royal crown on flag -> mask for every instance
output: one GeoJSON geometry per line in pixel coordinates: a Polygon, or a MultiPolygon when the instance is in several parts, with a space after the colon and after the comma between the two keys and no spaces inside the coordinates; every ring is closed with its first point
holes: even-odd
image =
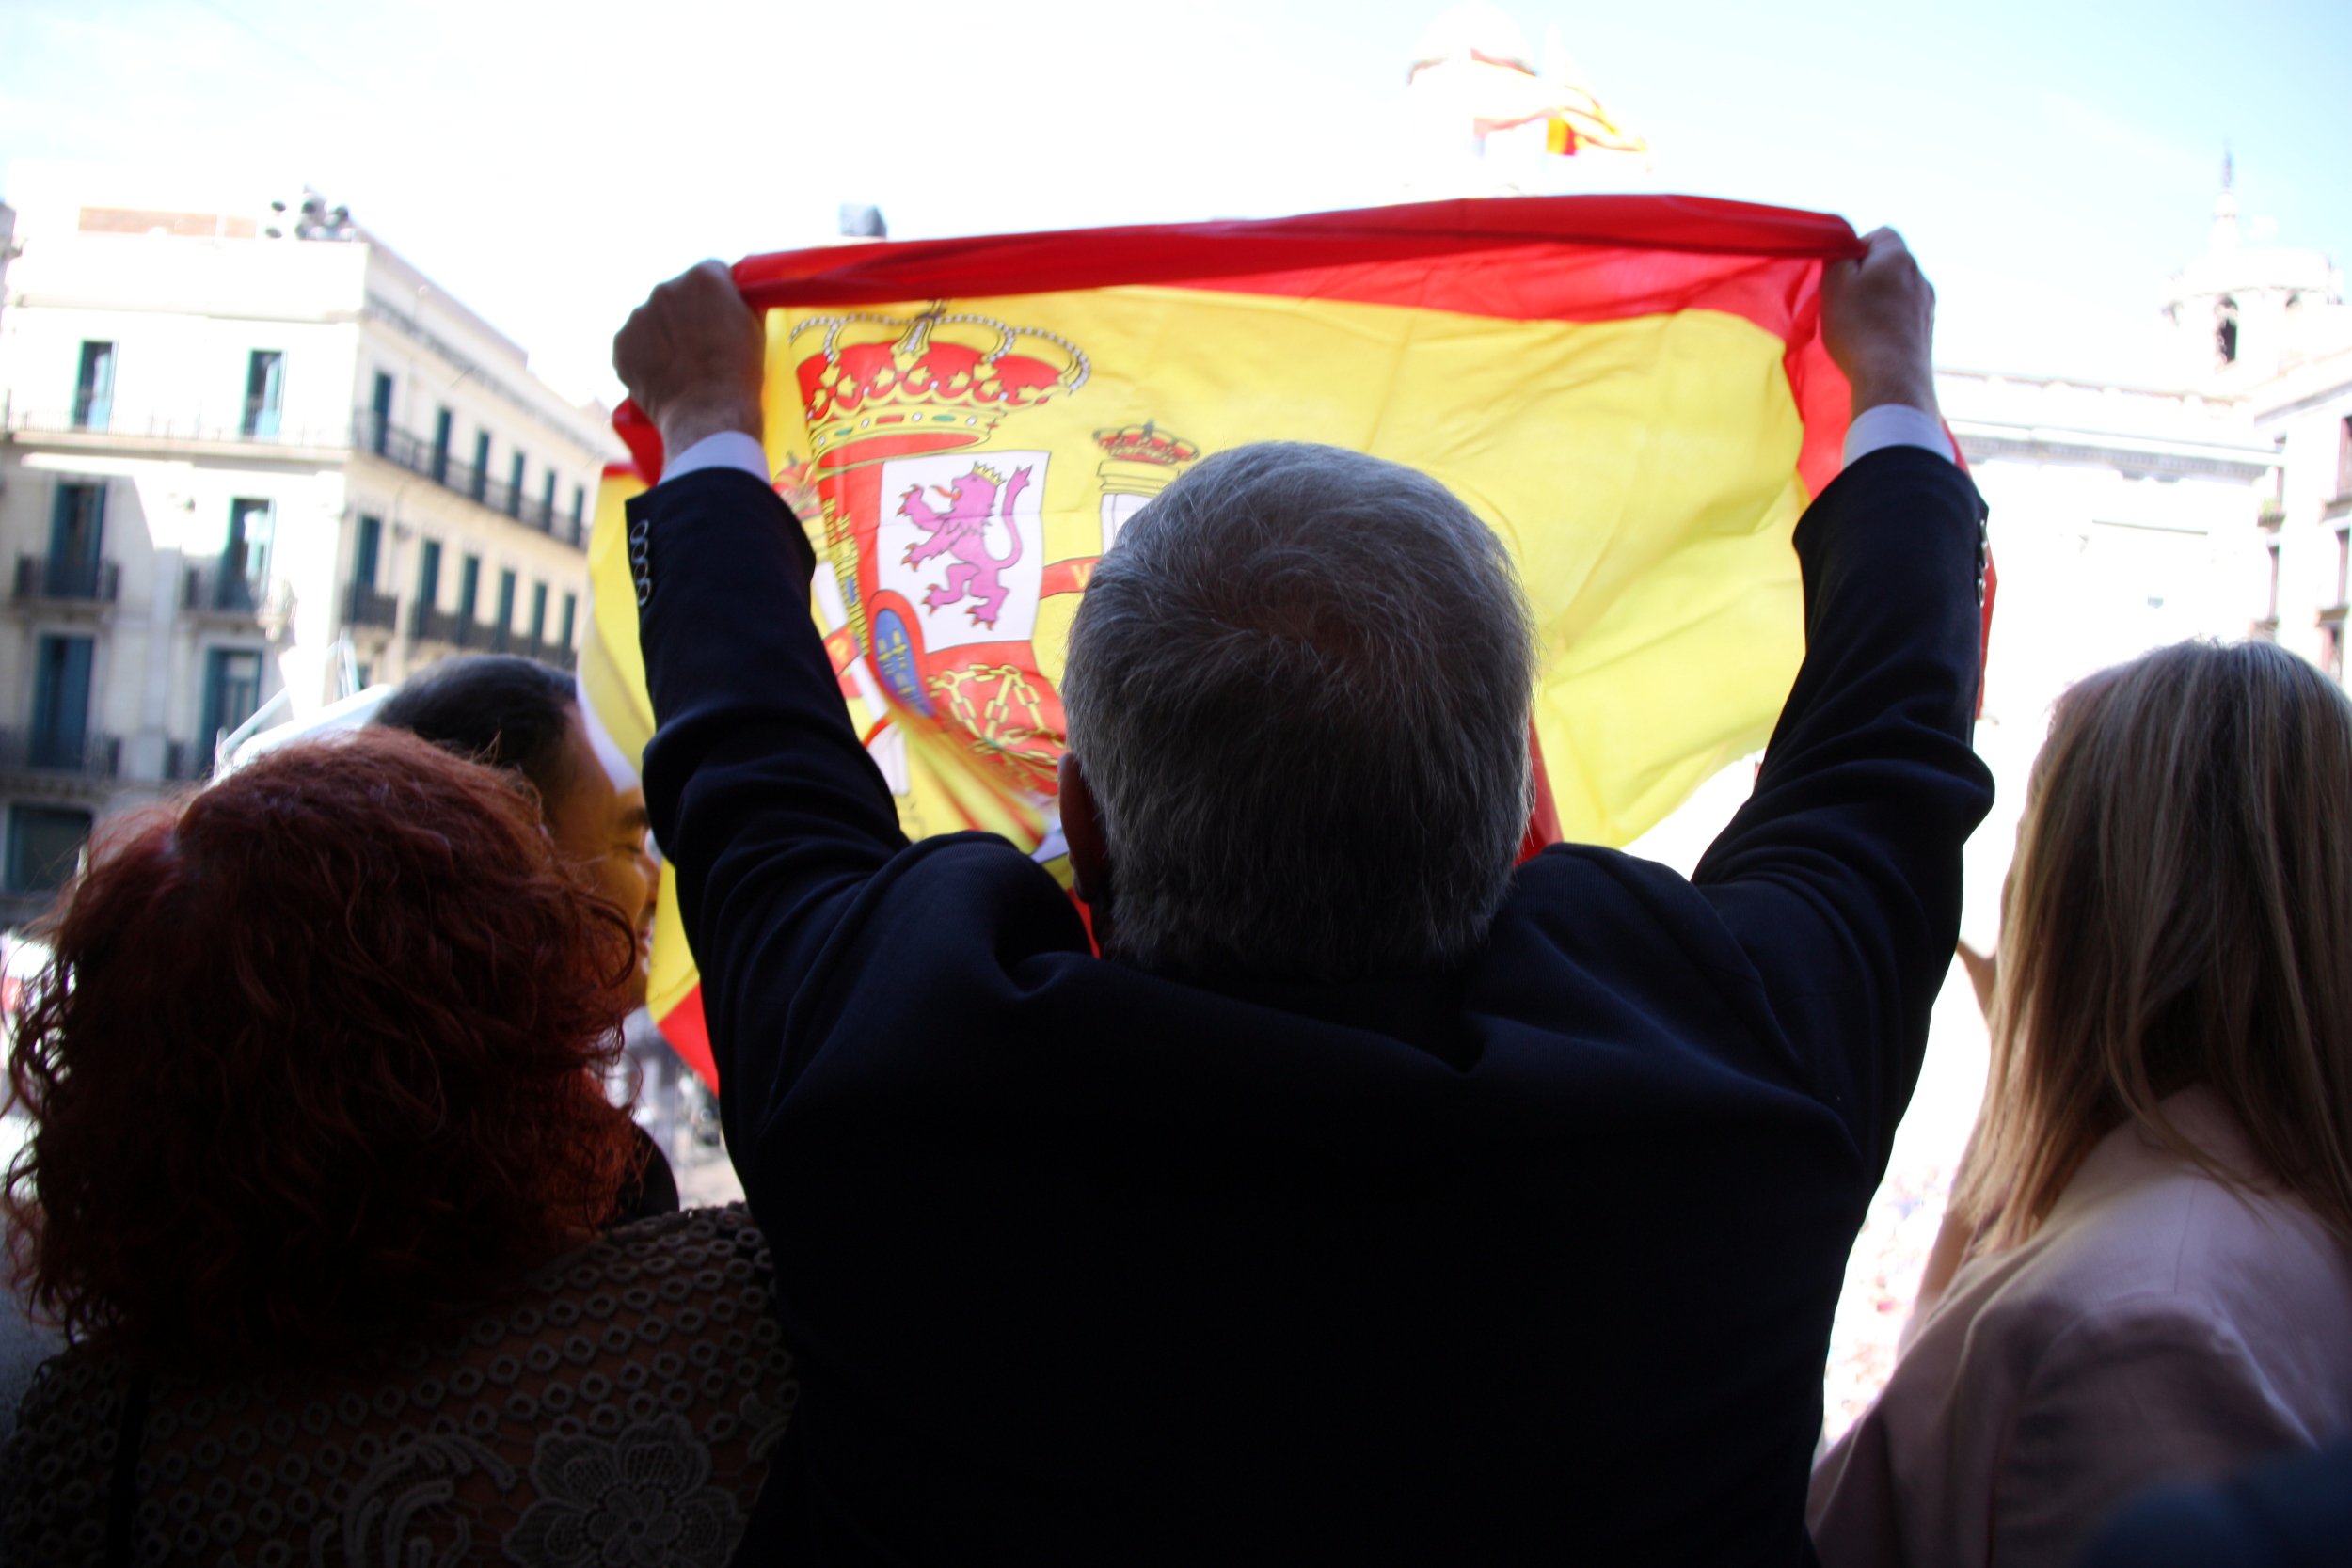
{"type": "Polygon", "coordinates": [[[805,319],[791,327],[789,341],[818,470],[824,474],[867,463],[951,450],[985,440],[1004,415],[1079,389],[1090,375],[1087,356],[1068,340],[1041,328],[1011,326],[987,316],[930,310],[910,318],[862,313],[805,319]]]}

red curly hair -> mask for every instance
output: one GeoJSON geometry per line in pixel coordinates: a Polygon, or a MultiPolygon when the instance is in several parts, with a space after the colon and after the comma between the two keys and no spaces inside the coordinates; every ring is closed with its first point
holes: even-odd
{"type": "Polygon", "coordinates": [[[113,832],[66,896],[50,933],[56,958],[28,990],[8,1079],[36,1129],[0,1183],[15,1280],[37,1312],[85,1342],[153,1368],[261,1368],[340,1360],[485,1299],[504,1281],[593,1234],[640,1156],[629,1117],[605,1099],[600,1075],[616,1061],[635,942],[628,921],[560,869],[525,787],[404,733],[371,729],[273,752],[178,805],[155,808],[113,832]]]}

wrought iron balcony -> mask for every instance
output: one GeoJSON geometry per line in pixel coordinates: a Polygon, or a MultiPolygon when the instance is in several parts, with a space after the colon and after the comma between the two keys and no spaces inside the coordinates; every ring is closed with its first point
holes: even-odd
{"type": "Polygon", "coordinates": [[[224,563],[210,563],[187,567],[183,578],[183,609],[192,612],[260,619],[272,606],[267,576],[230,570],[224,563]]]}
{"type": "Polygon", "coordinates": [[[13,596],[20,601],[31,600],[111,604],[118,600],[119,588],[119,566],[112,561],[20,555],[17,559],[13,596]]]}
{"type": "Polygon", "coordinates": [[[447,447],[364,414],[354,432],[355,446],[533,530],[577,546],[583,545],[585,526],[577,526],[544,499],[532,499],[458,456],[447,447]]]}
{"type": "Polygon", "coordinates": [[[409,631],[411,641],[442,642],[452,645],[461,645],[461,621],[455,612],[439,610],[420,603],[412,611],[409,631]]]}
{"type": "Polygon", "coordinates": [[[351,626],[375,627],[389,631],[397,628],[400,599],[395,595],[383,594],[364,585],[353,584],[347,592],[346,619],[351,626]]]}
{"type": "Polygon", "coordinates": [[[213,746],[174,739],[167,742],[163,777],[166,782],[200,782],[211,777],[214,761],[213,746]]]}
{"type": "Polygon", "coordinates": [[[51,891],[0,891],[0,927],[20,928],[35,924],[47,916],[55,906],[58,894],[51,891]]]}
{"type": "Polygon", "coordinates": [[[115,736],[90,731],[72,732],[51,729],[0,730],[0,770],[54,773],[111,781],[119,775],[120,742],[115,736]]]}
{"type": "Polygon", "coordinates": [[[236,445],[306,449],[341,448],[350,442],[349,429],[341,423],[320,426],[269,425],[268,420],[248,423],[241,402],[225,409],[136,410],[117,402],[110,407],[9,407],[0,419],[0,429],[23,436],[56,436],[107,445],[151,444],[236,445]]]}

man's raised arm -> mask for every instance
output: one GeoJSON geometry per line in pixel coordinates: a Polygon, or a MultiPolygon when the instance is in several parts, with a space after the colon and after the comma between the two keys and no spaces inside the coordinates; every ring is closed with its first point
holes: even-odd
{"type": "Polygon", "coordinates": [[[1824,276],[1823,341],[1854,390],[1846,470],[1810,506],[1795,535],[1804,585],[1806,655],[1770,744],[1751,799],[1705,856],[1693,876],[1754,961],[1779,1022],[1822,1099],[1844,1117],[1875,1180],[1918,1074],[1931,1006],[1951,959],[1960,913],[1963,843],[1992,802],[1991,778],[1969,744],[1980,675],[1983,503],[1951,457],[1937,415],[1930,354],[1934,293],[1897,234],[1880,230],[1861,261],[1830,262],[1824,276]]]}
{"type": "Polygon", "coordinates": [[[705,1007],[730,1121],[764,1107],[803,1064],[780,1058],[786,1015],[818,954],[873,874],[905,845],[890,793],[850,723],[829,658],[806,609],[815,559],[802,530],[770,485],[760,450],[765,335],[723,264],[710,261],[657,288],[614,339],[614,369],[661,436],[672,466],[662,483],[630,503],[628,526],[647,680],[659,729],[644,756],[644,782],[655,835],[673,868],[688,935],[702,970],[705,1007]]]}

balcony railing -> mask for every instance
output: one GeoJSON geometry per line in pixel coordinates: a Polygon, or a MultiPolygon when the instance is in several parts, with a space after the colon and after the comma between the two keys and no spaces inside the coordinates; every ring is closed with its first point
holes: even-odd
{"type": "Polygon", "coordinates": [[[584,544],[585,527],[560,514],[546,499],[532,499],[506,482],[496,478],[432,440],[365,415],[358,420],[353,438],[357,447],[528,527],[576,546],[584,544]]]}
{"type": "Polygon", "coordinates": [[[265,575],[250,575],[230,570],[218,563],[186,567],[183,580],[183,608],[195,612],[260,617],[269,607],[269,581],[265,575]]]}
{"type": "Polygon", "coordinates": [[[516,655],[567,671],[576,668],[577,654],[574,649],[537,639],[526,633],[472,621],[460,613],[420,607],[411,611],[408,633],[412,641],[434,641],[470,651],[516,655]]]}
{"type": "Polygon", "coordinates": [[[166,782],[201,782],[211,776],[214,760],[214,747],[172,738],[167,742],[163,777],[166,782]]]}
{"type": "Polygon", "coordinates": [[[409,634],[412,641],[433,641],[454,645],[461,645],[461,622],[454,612],[439,610],[420,603],[411,612],[409,634]]]}
{"type": "Polygon", "coordinates": [[[352,448],[373,454],[536,531],[577,547],[584,546],[588,525],[558,511],[546,498],[533,499],[431,441],[363,412],[351,423],[319,427],[285,425],[249,419],[242,404],[218,413],[166,414],[91,409],[81,419],[71,405],[52,409],[0,407],[0,433],[129,439],[161,442],[310,448],[352,448]]]}
{"type": "Polygon", "coordinates": [[[113,604],[119,598],[120,567],[112,561],[20,555],[17,559],[14,584],[14,597],[19,600],[47,600],[113,604]]]}
{"type": "Polygon", "coordinates": [[[0,891],[0,928],[22,928],[35,924],[47,916],[60,895],[53,891],[0,891]]]}
{"type": "Polygon", "coordinates": [[[339,448],[349,443],[350,430],[341,422],[325,426],[261,425],[248,429],[242,403],[221,411],[167,412],[127,412],[119,404],[110,409],[92,408],[81,419],[71,406],[45,409],[10,406],[0,419],[0,430],[22,436],[57,436],[180,443],[256,445],[264,447],[339,448]]]}
{"type": "Polygon", "coordinates": [[[389,631],[397,628],[400,599],[395,595],[383,594],[364,585],[355,584],[347,591],[346,620],[352,626],[376,627],[389,631]]]}
{"type": "Polygon", "coordinates": [[[96,732],[66,732],[37,730],[0,730],[0,770],[32,771],[79,776],[93,779],[114,779],[119,773],[120,744],[119,736],[96,732]]]}

